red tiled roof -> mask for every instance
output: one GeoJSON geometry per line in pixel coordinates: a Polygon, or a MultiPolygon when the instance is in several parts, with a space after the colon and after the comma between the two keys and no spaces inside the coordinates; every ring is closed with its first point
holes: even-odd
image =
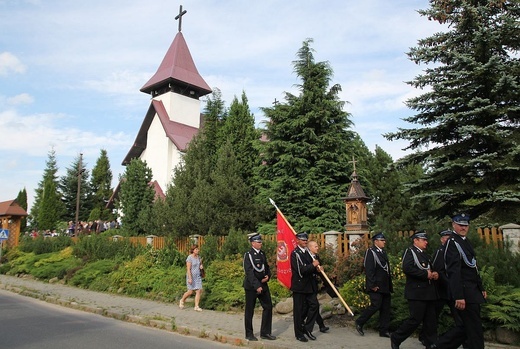
{"type": "Polygon", "coordinates": [[[157,71],[141,89],[142,92],[149,93],[153,90],[170,83],[186,85],[199,90],[201,96],[211,93],[211,89],[198,72],[188,47],[182,33],[178,32],[168,50],[162,62],[157,71]]]}
{"type": "Polygon", "coordinates": [[[147,142],[148,130],[155,115],[157,114],[167,137],[171,140],[180,151],[185,151],[188,144],[191,140],[198,132],[198,128],[186,125],[178,122],[172,121],[170,119],[162,101],[152,100],[152,101],[136,138],[132,147],[123,161],[121,165],[125,165],[129,163],[131,159],[139,157],[147,146],[147,142]]]}
{"type": "Polygon", "coordinates": [[[26,211],[15,201],[17,200],[12,200],[8,201],[0,202],[0,216],[26,216],[28,215],[26,211]]]}

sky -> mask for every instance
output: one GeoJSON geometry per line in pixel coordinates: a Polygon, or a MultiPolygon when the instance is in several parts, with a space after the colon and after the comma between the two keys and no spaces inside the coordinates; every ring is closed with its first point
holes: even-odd
{"type": "Polygon", "coordinates": [[[413,127],[401,120],[414,114],[403,102],[423,92],[405,84],[426,69],[410,61],[406,54],[421,39],[443,29],[436,23],[418,15],[417,10],[427,8],[429,0],[305,0],[291,1],[199,0],[96,0],[82,1],[56,0],[0,0],[0,202],[14,199],[23,188],[27,189],[29,206],[33,203],[34,192],[42,178],[49,152],[54,148],[61,177],[81,153],[85,167],[91,171],[103,148],[107,151],[115,183],[124,170],[121,163],[133,143],[150,103],[150,96],[138,91],[156,71],[178,30],[178,23],[175,19],[181,4],[187,12],[182,19],[182,31],[198,70],[210,87],[220,89],[227,106],[244,91],[259,126],[264,119],[260,108],[272,106],[274,100],[282,101],[285,92],[297,93],[295,85],[301,82],[292,69],[297,52],[307,38],[312,38],[315,62],[328,61],[334,72],[331,83],[341,85],[340,99],[346,102],[344,109],[351,114],[355,129],[372,152],[377,144],[396,160],[405,155],[406,141],[386,141],[382,134],[396,131],[398,127],[413,127]]]}

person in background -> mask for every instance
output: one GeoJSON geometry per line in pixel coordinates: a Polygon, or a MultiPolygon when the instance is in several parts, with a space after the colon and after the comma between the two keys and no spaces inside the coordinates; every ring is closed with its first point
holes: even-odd
{"type": "Polygon", "coordinates": [[[245,332],[245,338],[251,341],[259,340],[254,336],[253,327],[253,318],[256,301],[258,298],[263,309],[261,323],[260,336],[262,339],[273,340],[277,339],[272,334],[272,311],[273,307],[268,282],[271,278],[271,271],[265,254],[262,250],[262,239],[260,234],[254,234],[249,237],[251,245],[251,249],[243,255],[243,266],[245,274],[243,285],[245,292],[245,314],[244,318],[245,332]]]}
{"type": "MultiPolygon", "coordinates": [[[[312,258],[318,260],[319,263],[321,268],[321,261],[318,254],[319,250],[319,246],[317,242],[315,241],[309,241],[308,244],[308,250],[312,258]]],[[[321,315],[319,309],[317,315],[316,319],[316,323],[318,324],[320,332],[324,333],[328,332],[330,328],[324,324],[324,321],[321,315]]],[[[316,277],[317,282],[319,283],[319,281],[322,277],[322,273],[318,272],[315,277],[316,277]]]]}
{"type": "Polygon", "coordinates": [[[390,337],[392,349],[398,349],[401,343],[407,339],[422,323],[423,329],[424,341],[429,345],[435,341],[437,335],[435,313],[435,303],[438,298],[436,289],[433,280],[438,280],[438,273],[432,270],[430,259],[426,253],[426,249],[428,244],[428,238],[426,232],[422,231],[418,231],[411,236],[413,243],[410,247],[405,250],[402,259],[402,267],[403,271],[406,276],[405,291],[405,297],[408,302],[410,315],[398,328],[390,337]]]}
{"type": "Polygon", "coordinates": [[[202,290],[202,280],[201,271],[203,267],[199,254],[200,250],[198,245],[193,245],[190,249],[190,253],[186,260],[186,266],[187,270],[186,277],[187,292],[184,293],[179,303],[179,307],[182,309],[184,308],[186,299],[190,296],[195,292],[195,299],[194,310],[199,312],[203,310],[199,306],[202,290]]]}
{"type": "Polygon", "coordinates": [[[363,325],[379,310],[379,335],[382,337],[390,337],[389,329],[391,309],[391,295],[393,289],[390,265],[388,257],[384,250],[386,243],[386,238],[382,232],[372,236],[373,246],[366,250],[364,260],[364,264],[366,279],[365,286],[370,298],[370,306],[366,308],[355,322],[357,332],[364,337],[363,325]]]}
{"type": "Polygon", "coordinates": [[[477,267],[477,262],[474,250],[470,242],[467,238],[470,222],[470,215],[463,213],[454,216],[452,219],[452,227],[454,232],[446,243],[444,258],[448,280],[450,297],[455,309],[456,315],[460,317],[461,321],[460,323],[440,337],[437,342],[430,346],[431,349],[457,348],[465,342],[468,348],[475,349],[484,349],[484,343],[483,330],[480,312],[481,310],[481,304],[485,303],[487,297],[487,293],[484,289],[477,267]]]}
{"type": "Polygon", "coordinates": [[[293,316],[295,337],[298,341],[307,342],[308,340],[305,335],[312,340],[316,340],[316,338],[312,333],[319,309],[319,304],[316,296],[318,289],[314,275],[319,265],[319,260],[313,260],[307,249],[308,237],[308,233],[300,233],[296,235],[298,245],[291,253],[290,261],[292,274],[291,281],[291,290],[293,293],[293,316]]]}

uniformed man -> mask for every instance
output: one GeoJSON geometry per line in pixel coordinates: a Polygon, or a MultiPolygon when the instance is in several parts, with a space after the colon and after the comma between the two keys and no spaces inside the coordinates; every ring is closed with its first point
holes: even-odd
{"type": "Polygon", "coordinates": [[[433,280],[438,280],[438,273],[432,270],[430,259],[426,253],[426,249],[428,244],[428,238],[426,232],[422,231],[418,231],[412,235],[413,245],[406,249],[402,258],[402,267],[403,271],[406,276],[405,291],[405,296],[409,305],[409,316],[390,337],[392,349],[398,349],[401,343],[407,339],[422,323],[424,336],[424,341],[429,345],[435,341],[436,337],[435,302],[438,298],[435,286],[433,280]]]}
{"type": "Polygon", "coordinates": [[[461,318],[461,324],[455,325],[455,327],[446,333],[433,345],[429,348],[456,348],[465,341],[468,348],[475,349],[484,349],[483,327],[480,314],[481,306],[485,301],[487,294],[483,287],[482,281],[478,272],[475,252],[467,237],[470,221],[470,216],[464,213],[456,215],[452,218],[452,227],[454,232],[447,242],[444,255],[446,271],[448,278],[450,296],[455,308],[456,314],[461,318]]]}
{"type": "Polygon", "coordinates": [[[319,309],[319,304],[317,298],[318,287],[314,275],[319,267],[319,260],[313,260],[307,249],[308,233],[300,233],[296,235],[298,246],[291,252],[291,269],[292,273],[291,282],[291,290],[293,293],[293,311],[294,331],[297,340],[304,342],[308,341],[305,335],[312,340],[317,339],[312,333],[319,309]]]}
{"type": "Polygon", "coordinates": [[[261,324],[260,335],[261,339],[274,340],[277,338],[272,335],[272,309],[273,307],[268,282],[271,277],[271,272],[265,254],[262,250],[262,239],[260,234],[252,234],[249,238],[251,245],[251,249],[244,254],[243,262],[243,266],[245,274],[243,285],[245,292],[245,314],[244,319],[246,339],[250,341],[257,341],[258,339],[254,336],[253,327],[253,316],[257,298],[263,308],[261,324]]]}
{"type": "MultiPolygon", "coordinates": [[[[319,250],[319,246],[317,242],[315,241],[309,241],[308,244],[308,250],[312,258],[318,260],[319,263],[321,268],[321,260],[318,254],[319,250]]],[[[316,323],[318,324],[320,332],[325,333],[326,333],[331,329],[327,326],[326,326],[322,317],[319,310],[316,319],[316,323]]],[[[323,279],[323,275],[320,271],[316,270],[315,277],[319,286],[320,281],[326,282],[323,279]]]]}
{"type": "Polygon", "coordinates": [[[386,243],[386,239],[383,233],[377,233],[372,237],[373,245],[366,251],[363,264],[365,269],[365,288],[370,298],[370,306],[365,309],[356,321],[356,329],[361,336],[364,336],[363,325],[379,310],[379,333],[381,337],[390,337],[389,329],[391,309],[391,294],[393,290],[390,265],[388,257],[384,250],[386,243]]]}

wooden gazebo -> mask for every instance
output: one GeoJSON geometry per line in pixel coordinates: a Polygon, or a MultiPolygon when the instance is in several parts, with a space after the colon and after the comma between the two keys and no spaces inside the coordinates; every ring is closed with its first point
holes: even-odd
{"type": "Polygon", "coordinates": [[[12,200],[8,201],[0,202],[0,225],[2,229],[9,229],[9,236],[7,240],[1,240],[0,245],[1,247],[5,242],[8,247],[13,247],[18,245],[19,241],[20,232],[22,219],[28,215],[26,211],[18,204],[16,200],[12,200]]]}

